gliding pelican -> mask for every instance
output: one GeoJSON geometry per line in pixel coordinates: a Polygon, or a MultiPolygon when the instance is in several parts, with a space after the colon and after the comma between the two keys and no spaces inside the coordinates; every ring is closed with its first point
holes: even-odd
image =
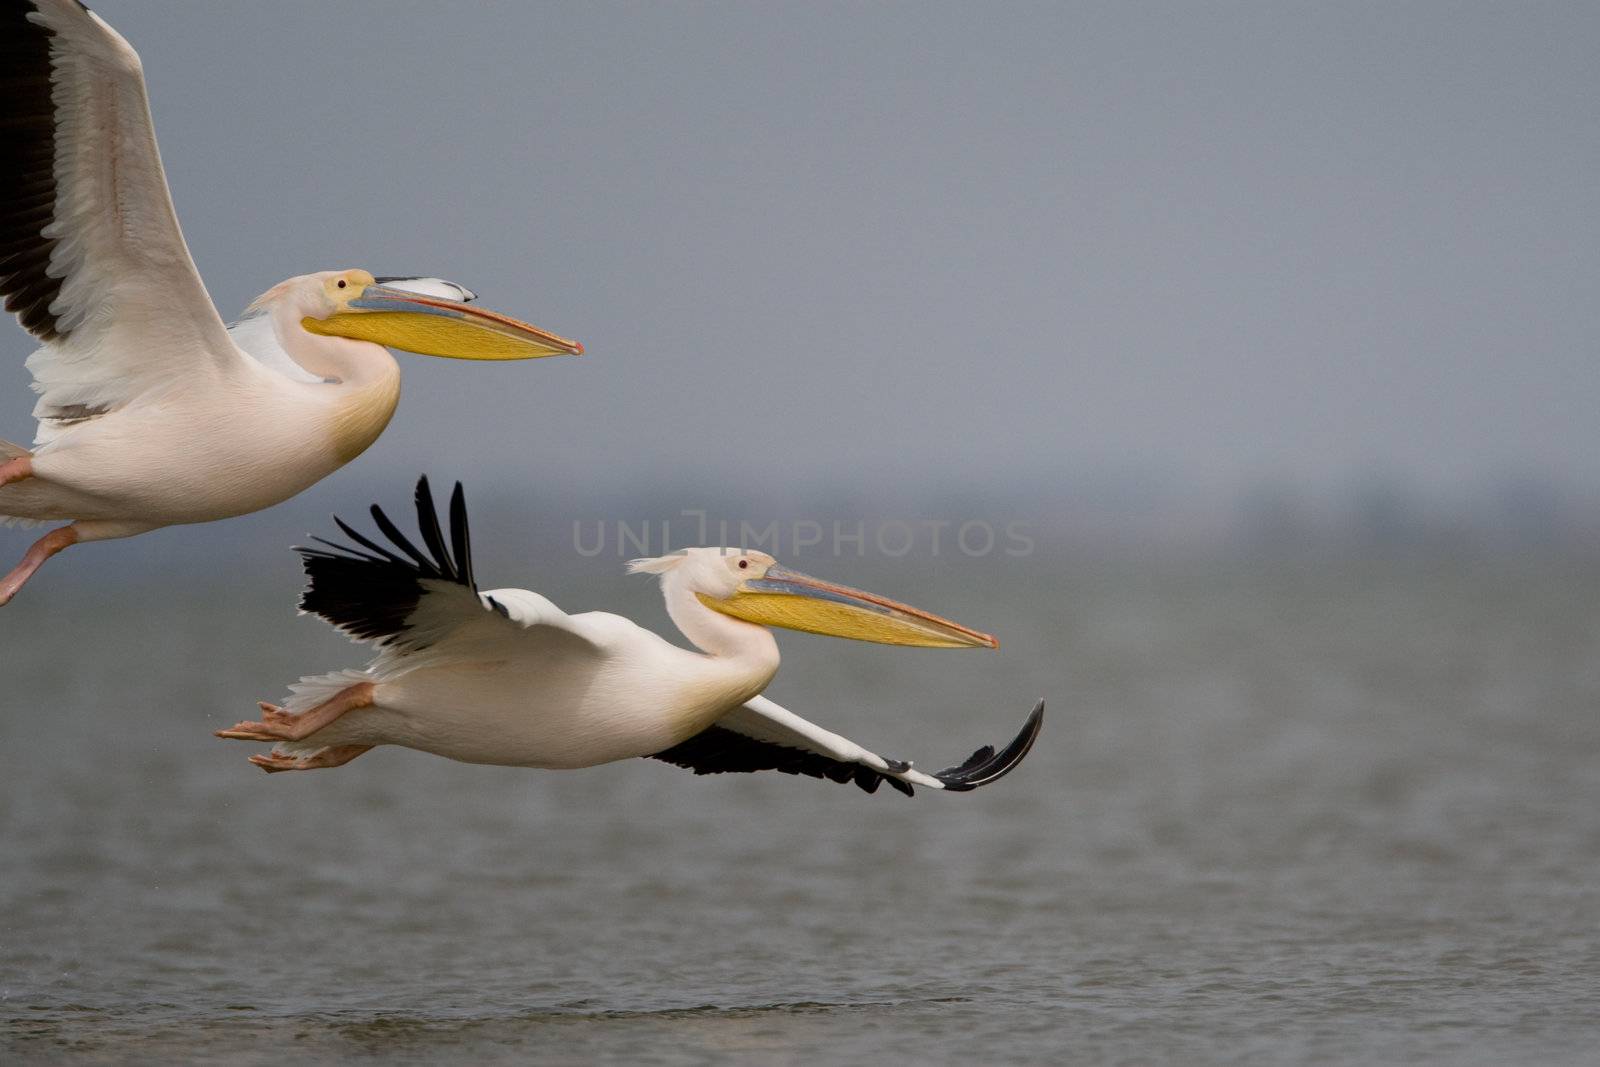
{"type": "Polygon", "coordinates": [[[169,525],[210,521],[259,510],[295,495],[360,454],[385,428],[399,399],[399,369],[383,345],[434,356],[500,361],[582,352],[580,345],[517,320],[468,305],[469,290],[435,279],[378,279],[364,270],[330,271],[288,279],[259,298],[241,322],[226,328],[209,299],[179,229],[158,154],[138,55],[112,28],[75,0],[0,0],[0,81],[7,97],[0,118],[0,288],[6,307],[43,345],[27,362],[38,398],[35,451],[0,440],[0,522],[71,520],[38,540],[0,584],[0,605],[7,602],[47,558],[77,542],[132,536],[169,525]]]}
{"type": "Polygon", "coordinates": [[[995,638],[911,607],[785,569],[764,553],[704,547],[630,563],[630,570],[660,575],[669,616],[699,652],[687,651],[619,616],[595,612],[569,616],[537,593],[513,588],[480,593],[474,581],[465,505],[459,482],[450,501],[450,540],[442,533],[426,477],[416,487],[418,522],[426,552],[418,550],[376,505],[370,513],[392,549],[335,520],[355,547],[324,541],[325,548],[300,548],[310,581],[300,605],[359,641],[376,643],[380,653],[367,668],[300,679],[284,707],[261,703],[263,718],[217,732],[218,737],[278,743],[271,754],[249,757],[267,772],[337,767],[381,744],[401,745],[465,762],[560,769],[585,767],[632,757],[652,757],[705,773],[770,769],[857,784],[870,794],[883,782],[910,796],[914,786],[965,792],[1003,777],[1024,758],[1041,728],[1043,703],[1037,704],[1020,733],[1000,754],[985,746],[959,766],[930,775],[863,749],[760,696],[777,671],[780,653],[768,625],[882,643],[929,647],[998,647],[995,638]]]}

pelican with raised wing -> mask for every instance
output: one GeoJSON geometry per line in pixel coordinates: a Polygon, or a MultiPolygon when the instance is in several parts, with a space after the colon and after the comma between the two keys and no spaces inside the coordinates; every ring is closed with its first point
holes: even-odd
{"type": "Polygon", "coordinates": [[[996,648],[994,637],[884,597],[802,575],[755,551],[699,548],[630,563],[630,570],[660,575],[669,616],[698,651],[686,650],[619,616],[599,612],[569,615],[539,594],[517,588],[479,592],[473,575],[466,509],[459,483],[450,501],[448,542],[424,477],[416,487],[421,550],[375,505],[370,512],[389,547],[338,521],[350,543],[300,549],[310,581],[300,607],[380,650],[369,667],[300,679],[284,706],[261,703],[262,717],[218,732],[219,737],[277,743],[272,753],[249,757],[267,772],[338,767],[380,744],[400,745],[471,763],[567,769],[647,756],[704,774],[769,769],[856,784],[871,793],[883,782],[910,796],[915,786],[963,792],[996,780],[1021,762],[1041,730],[1043,704],[1036,705],[1018,736],[999,753],[986,746],[956,767],[930,774],[873,753],[761,697],[780,666],[772,626],[896,645],[950,648],[996,648]]]}
{"type": "Polygon", "coordinates": [[[580,345],[509,317],[475,307],[465,288],[431,278],[376,278],[365,270],[326,271],[287,280],[260,296],[239,323],[225,327],[199,278],[177,223],[159,158],[138,55],[116,32],[76,0],[0,0],[0,82],[6,89],[0,120],[0,297],[42,346],[26,361],[38,396],[34,449],[0,440],[0,522],[68,521],[39,539],[0,584],[0,604],[7,603],[46,559],[74,543],[131,536],[169,525],[211,521],[263,509],[300,492],[363,452],[384,430],[399,400],[399,369],[384,345],[420,354],[479,360],[512,360],[582,352],[580,345]]]}

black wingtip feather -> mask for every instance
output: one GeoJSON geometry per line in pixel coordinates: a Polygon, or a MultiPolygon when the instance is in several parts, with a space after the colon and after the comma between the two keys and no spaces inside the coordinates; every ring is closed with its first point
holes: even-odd
{"type": "MultiPolygon", "coordinates": [[[[692,770],[697,775],[771,770],[856,785],[870,795],[885,782],[905,796],[915,796],[913,785],[899,778],[855,763],[842,762],[823,755],[753,738],[731,729],[714,725],[673,747],[649,757],[692,770]]],[[[982,747],[962,764],[932,775],[949,791],[965,792],[993,782],[1011,772],[1028,753],[1041,730],[1044,702],[1038,701],[1018,735],[998,755],[991,745],[982,747]]],[[[890,770],[903,771],[911,768],[909,762],[885,759],[890,770]]]]}
{"type": "Polygon", "coordinates": [[[968,791],[998,780],[1015,769],[1030,751],[1042,728],[1044,701],[1040,699],[1029,715],[1021,731],[1003,750],[996,754],[991,746],[984,746],[960,765],[936,773],[932,776],[939,780],[946,790],[957,792],[968,791]]]}
{"type": "MultiPolygon", "coordinates": [[[[382,533],[386,537],[421,569],[426,570],[432,569],[438,570],[439,553],[435,553],[433,560],[424,554],[400,531],[398,527],[376,503],[369,507],[371,517],[382,533]]],[[[419,510],[419,516],[423,513],[419,510]]]]}
{"type": "MultiPolygon", "coordinates": [[[[346,536],[371,552],[380,559],[404,566],[406,562],[399,556],[361,534],[341,519],[335,516],[334,521],[337,526],[346,536]]],[[[359,556],[361,553],[319,537],[315,539],[336,549],[359,556]]]]}
{"type": "Polygon", "coordinates": [[[465,584],[475,586],[472,563],[469,527],[462,483],[457,481],[452,492],[449,509],[451,540],[455,550],[455,560],[457,573],[465,584]]]}
{"type": "Polygon", "coordinates": [[[0,268],[0,292],[5,310],[17,316],[23,328],[45,343],[58,339],[59,318],[49,310],[61,294],[63,280],[49,275],[47,264],[60,239],[43,235],[54,216],[56,133],[51,46],[54,32],[27,17],[35,9],[34,4],[8,0],[0,5],[0,71],[5,79],[5,121],[0,123],[0,174],[4,175],[7,189],[0,202],[0,268]]]}
{"type": "Polygon", "coordinates": [[[356,547],[319,537],[312,538],[325,547],[298,547],[309,582],[300,602],[301,610],[318,615],[355,638],[386,643],[407,631],[407,622],[424,593],[423,580],[452,582],[476,591],[471,570],[464,495],[459,486],[452,498],[451,530],[455,545],[445,545],[425,477],[417,485],[418,526],[430,554],[421,553],[376,504],[370,509],[375,523],[399,553],[372,540],[336,517],[335,524],[356,547]]]}
{"type": "Polygon", "coordinates": [[[431,490],[426,476],[421,476],[418,481],[415,492],[415,500],[419,531],[426,547],[433,559],[448,576],[455,580],[460,580],[449,547],[445,544],[431,490]]]}

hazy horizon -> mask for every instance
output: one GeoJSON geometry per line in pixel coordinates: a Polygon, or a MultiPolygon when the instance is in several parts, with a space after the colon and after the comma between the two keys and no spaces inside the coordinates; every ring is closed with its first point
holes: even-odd
{"type": "MultiPolygon", "coordinates": [[[[1161,484],[1225,500],[1271,483],[1322,496],[1378,480],[1448,497],[1503,483],[1536,483],[1584,500],[1600,492],[1600,314],[1593,296],[1600,258],[1598,9],[1584,6],[1015,6],[993,12],[948,5],[805,6],[772,13],[733,5],[475,5],[467,26],[457,8],[417,3],[147,5],[109,0],[95,7],[142,52],[177,209],[205,280],[226,318],[285,275],[345,265],[452,277],[480,290],[484,303],[585,341],[589,356],[491,368],[402,355],[407,394],[387,435],[334,483],[359,502],[423,469],[508,491],[556,484],[613,493],[654,485],[689,500],[725,491],[802,495],[830,485],[1010,486],[1060,509],[1077,486],[1161,484]]],[[[1,327],[0,436],[28,440],[27,336],[1,327]]]]}

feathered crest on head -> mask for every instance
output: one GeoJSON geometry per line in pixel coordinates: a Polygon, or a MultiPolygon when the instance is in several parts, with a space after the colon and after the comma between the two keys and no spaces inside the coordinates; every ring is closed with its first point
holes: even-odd
{"type": "Polygon", "coordinates": [[[627,562],[627,573],[632,574],[642,573],[657,574],[663,574],[681,564],[687,557],[687,548],[663,556],[651,558],[637,558],[627,562]]]}

